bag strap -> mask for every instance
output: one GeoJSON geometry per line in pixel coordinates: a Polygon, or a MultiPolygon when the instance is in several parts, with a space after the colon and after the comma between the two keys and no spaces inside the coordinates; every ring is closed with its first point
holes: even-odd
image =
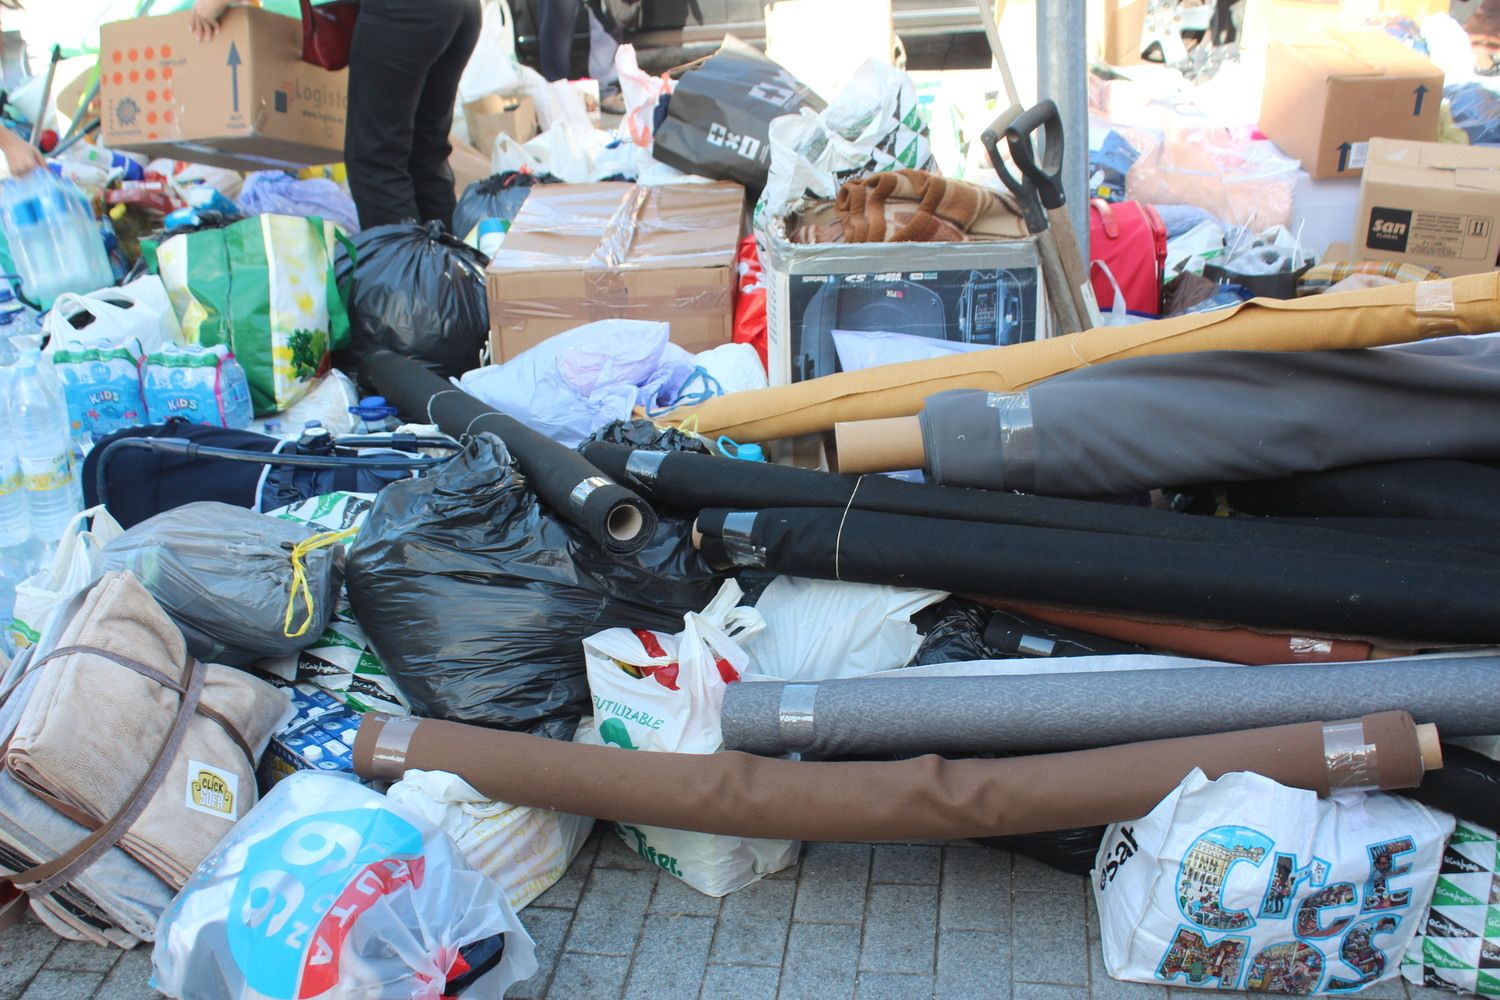
{"type": "MultiPolygon", "coordinates": [[[[186,686],[170,685],[182,694],[177,713],[162,745],[147,771],[115,815],[81,841],[58,856],[0,882],[21,890],[21,894],[0,907],[0,931],[16,923],[23,914],[29,898],[46,896],[85,870],[116,845],[140,816],[164,781],[186,736],[190,722],[198,709],[204,685],[206,671],[202,664],[190,657],[187,662],[186,686]]],[[[55,656],[76,652],[88,652],[118,662],[129,659],[93,647],[73,646],[59,650],[39,661],[38,666],[55,656]]],[[[162,676],[152,668],[136,661],[126,664],[146,676],[162,676]]]]}

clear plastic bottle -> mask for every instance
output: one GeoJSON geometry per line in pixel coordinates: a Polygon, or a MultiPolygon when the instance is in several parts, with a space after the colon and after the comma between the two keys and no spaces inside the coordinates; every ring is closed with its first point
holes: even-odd
{"type": "Polygon", "coordinates": [[[0,627],[8,621],[15,585],[38,569],[40,547],[33,535],[26,492],[8,416],[8,406],[17,356],[10,344],[0,344],[0,627]]]}
{"type": "Polygon", "coordinates": [[[86,196],[74,185],[46,170],[34,170],[22,177],[9,180],[0,187],[0,220],[15,264],[29,295],[47,309],[58,295],[66,292],[87,293],[113,284],[113,275],[100,231],[86,196]]]}
{"type": "Polygon", "coordinates": [[[50,368],[42,363],[38,346],[28,343],[23,349],[9,392],[8,412],[12,434],[25,482],[28,508],[35,535],[45,544],[51,545],[61,538],[69,521],[82,507],[82,498],[76,478],[69,420],[61,384],[50,368]]]}

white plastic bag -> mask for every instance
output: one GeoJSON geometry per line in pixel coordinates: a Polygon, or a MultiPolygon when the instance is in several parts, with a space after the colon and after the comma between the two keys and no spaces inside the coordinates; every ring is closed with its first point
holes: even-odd
{"type": "Polygon", "coordinates": [[[358,997],[404,997],[439,1000],[451,978],[482,959],[484,944],[503,934],[503,952],[497,964],[462,991],[468,997],[496,997],[537,970],[534,944],[495,883],[467,866],[449,837],[412,812],[356,782],[309,770],[284,779],[239,823],[201,865],[161,919],[152,956],[154,989],[184,1000],[261,1000],[269,997],[330,1000],[358,997]]]}
{"type": "Polygon", "coordinates": [[[928,128],[919,111],[915,84],[904,72],[876,59],[867,60],[829,106],[819,113],[803,107],[798,114],[775,118],[768,129],[771,152],[768,180],[756,212],[757,218],[780,218],[805,196],[832,200],[845,180],[884,171],[907,168],[935,171],[928,128]]]}
{"type": "Polygon", "coordinates": [[[1135,316],[1129,313],[1122,288],[1106,262],[1101,260],[1093,260],[1090,265],[1103,273],[1113,290],[1112,308],[1101,313],[1101,325],[1119,327],[1149,321],[1150,317],[1135,316]]]}
{"type": "Polygon", "coordinates": [[[766,372],[754,347],[746,343],[729,343],[695,354],[692,361],[709,375],[726,394],[742,391],[767,388],[768,383],[766,372]]]}
{"type": "MultiPolygon", "coordinates": [[[[1296,994],[1346,993],[1397,975],[1400,958],[1425,917],[1453,819],[1404,797],[1350,792],[1321,801],[1313,791],[1289,788],[1251,772],[1233,772],[1211,782],[1196,768],[1152,812],[1141,820],[1111,825],[1103,839],[1092,875],[1106,969],[1115,978],[1182,987],[1296,994]]],[[[1327,738],[1364,743],[1358,722],[1332,725],[1355,727],[1327,738]]]]}
{"type": "Polygon", "coordinates": [[[620,126],[635,145],[649,149],[653,139],[655,110],[662,95],[671,93],[676,84],[666,73],[654,77],[639,68],[633,45],[626,43],[617,48],[614,63],[626,109],[620,126]]]}
{"type": "Polygon", "coordinates": [[[97,580],[101,571],[104,547],[123,533],[123,529],[103,505],[79,512],[70,520],[47,568],[17,585],[13,614],[9,625],[10,639],[18,651],[36,643],[63,604],[97,580]]]}
{"type": "Polygon", "coordinates": [[[484,0],[479,38],[461,76],[458,91],[460,101],[466,104],[492,94],[511,92],[521,85],[515,48],[514,18],[507,0],[484,0]]]}
{"type": "Polygon", "coordinates": [[[123,286],[102,289],[84,294],[66,293],[58,297],[44,321],[44,332],[50,337],[45,353],[50,358],[59,347],[84,348],[109,343],[116,345],[138,340],[142,354],[148,354],[169,344],[180,345],[184,342],[180,326],[162,280],[154,274],[147,274],[123,286]]]}
{"type": "Polygon", "coordinates": [[[571,448],[613,421],[629,419],[635,406],[663,407],[675,402],[678,390],[695,368],[692,356],[668,340],[668,323],[620,319],[596,321],[551,337],[501,365],[484,367],[464,374],[459,385],[473,396],[571,448]]]}
{"type": "Polygon", "coordinates": [[[359,403],[358,390],[351,379],[337,368],[330,368],[328,374],[318,379],[303,398],[275,418],[281,424],[280,437],[296,440],[309,422],[317,421],[334,436],[351,433],[358,419],[348,410],[359,403]]]}
{"type": "Polygon", "coordinates": [[[451,837],[469,865],[499,884],[513,908],[522,909],[561,878],[591,832],[594,818],[490,801],[459,776],[439,771],[410,770],[387,791],[388,798],[422,816],[451,837]]]}
{"type": "Polygon", "coordinates": [[[831,332],[842,371],[853,371],[890,364],[897,364],[983,349],[991,345],[960,342],[888,331],[857,331],[836,329],[831,332]]]}
{"type": "Polygon", "coordinates": [[[845,582],[814,580],[782,576],[767,586],[756,605],[767,627],[745,643],[757,674],[785,680],[809,681],[853,677],[906,666],[921,644],[921,636],[909,620],[914,613],[947,597],[944,592],[845,582]]]}
{"type": "MultiPolygon", "coordinates": [[[[611,745],[631,750],[712,753],[722,748],[721,711],[725,689],[745,674],[751,661],[739,643],[764,627],[755,609],[736,607],[743,591],[730,579],[702,612],[685,615],[683,632],[677,636],[622,628],[609,629],[584,640],[584,653],[595,715],[591,723],[580,725],[575,741],[611,745]]],[[[707,895],[721,896],[795,862],[800,842],[729,837],[638,825],[616,824],[617,833],[638,854],[707,895]]]]}

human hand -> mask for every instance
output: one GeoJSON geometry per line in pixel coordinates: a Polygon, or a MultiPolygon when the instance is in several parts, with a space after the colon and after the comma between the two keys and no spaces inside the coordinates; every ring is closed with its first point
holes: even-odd
{"type": "Polygon", "coordinates": [[[0,149],[3,153],[12,177],[20,177],[37,168],[45,168],[45,160],[41,153],[8,129],[0,128],[0,149]]]}
{"type": "Polygon", "coordinates": [[[195,0],[190,17],[190,29],[199,43],[208,41],[216,36],[220,28],[219,20],[231,0],[195,0]]]}

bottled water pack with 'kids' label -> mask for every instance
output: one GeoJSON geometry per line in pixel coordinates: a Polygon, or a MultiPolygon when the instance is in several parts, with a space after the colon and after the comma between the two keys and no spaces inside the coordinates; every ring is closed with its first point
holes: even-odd
{"type": "Polygon", "coordinates": [[[176,415],[191,422],[241,429],[249,425],[253,417],[248,384],[242,368],[224,345],[182,347],[168,346],[147,356],[142,371],[142,387],[147,409],[153,422],[163,422],[176,415]]]}

